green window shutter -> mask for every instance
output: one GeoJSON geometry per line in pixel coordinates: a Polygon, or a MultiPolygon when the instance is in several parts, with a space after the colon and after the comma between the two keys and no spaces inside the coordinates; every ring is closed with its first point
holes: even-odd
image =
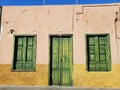
{"type": "Polygon", "coordinates": [[[89,68],[92,70],[96,70],[97,66],[96,68],[97,63],[95,62],[97,62],[96,57],[97,59],[96,51],[97,53],[96,42],[96,38],[94,36],[90,36],[88,39],[88,44],[89,42],[88,47],[88,52],[89,64],[89,68]]]}
{"type": "Polygon", "coordinates": [[[110,51],[110,36],[108,34],[106,37],[107,48],[106,46],[106,56],[107,64],[107,68],[110,72],[111,68],[111,62],[110,58],[111,60],[110,51]]]}
{"type": "Polygon", "coordinates": [[[106,36],[102,36],[100,37],[99,38],[99,60],[100,60],[99,64],[99,68],[102,70],[108,69],[107,68],[107,57],[106,59],[107,55],[106,50],[107,50],[107,46],[106,39],[107,41],[106,36]]]}
{"type": "Polygon", "coordinates": [[[110,47],[109,42],[109,35],[88,35],[87,38],[87,55],[88,69],[90,71],[105,71],[110,70],[110,52],[109,48],[110,50],[109,45],[110,47]]]}
{"type": "Polygon", "coordinates": [[[16,69],[20,69],[18,70],[23,69],[23,66],[24,62],[23,61],[24,55],[23,51],[24,53],[24,47],[23,49],[24,45],[24,37],[20,37],[18,38],[19,37],[15,38],[15,43],[16,41],[15,46],[15,50],[14,63],[14,68],[16,69]]]}
{"type": "Polygon", "coordinates": [[[13,68],[15,70],[21,70],[19,71],[24,70],[34,70],[35,64],[34,66],[35,62],[35,51],[36,41],[35,36],[16,36],[15,39],[15,48],[14,53],[13,68]]]}
{"type": "Polygon", "coordinates": [[[34,38],[32,37],[27,37],[26,40],[27,38],[26,43],[26,58],[25,67],[28,71],[29,70],[33,69],[33,65],[34,61],[33,63],[34,56],[33,58],[34,53],[33,55],[34,49],[34,38]]]}

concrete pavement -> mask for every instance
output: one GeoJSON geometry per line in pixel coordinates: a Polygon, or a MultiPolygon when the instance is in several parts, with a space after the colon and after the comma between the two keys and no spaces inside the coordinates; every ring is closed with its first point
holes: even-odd
{"type": "Polygon", "coordinates": [[[41,86],[0,86],[0,90],[120,90],[120,88],[86,88],[76,87],[70,86],[72,87],[60,86],[45,86],[47,87],[41,86]]]}

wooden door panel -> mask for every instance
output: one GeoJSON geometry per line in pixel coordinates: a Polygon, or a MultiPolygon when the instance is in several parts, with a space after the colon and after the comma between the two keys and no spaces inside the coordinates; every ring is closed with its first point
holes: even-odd
{"type": "Polygon", "coordinates": [[[70,38],[63,38],[63,49],[62,62],[62,67],[60,68],[65,69],[69,69],[70,65],[68,64],[70,64],[69,59],[69,46],[68,39],[70,38]]]}
{"type": "Polygon", "coordinates": [[[72,45],[71,43],[73,42],[70,42],[69,38],[72,39],[69,37],[51,37],[51,44],[52,42],[51,47],[51,73],[53,73],[49,75],[52,75],[49,77],[52,77],[52,81],[51,85],[70,85],[71,81],[70,77],[71,78],[70,74],[71,76],[70,72],[71,74],[71,70],[72,64],[71,66],[72,61],[69,60],[72,60],[72,51],[71,47],[72,49],[71,45],[72,45]]]}
{"type": "Polygon", "coordinates": [[[70,84],[70,72],[67,68],[67,70],[65,69],[60,72],[62,73],[61,80],[61,85],[65,86],[69,86],[70,84]]]}
{"type": "Polygon", "coordinates": [[[59,69],[59,50],[58,52],[59,47],[58,38],[53,38],[52,41],[52,69],[59,69]]]}
{"type": "Polygon", "coordinates": [[[60,83],[60,72],[59,72],[57,68],[57,70],[53,69],[52,72],[52,85],[59,85],[60,83]]]}
{"type": "Polygon", "coordinates": [[[52,84],[55,85],[59,85],[59,81],[60,83],[59,78],[60,78],[59,75],[59,39],[55,37],[56,38],[52,38],[52,63],[51,61],[52,65],[52,84]]]}

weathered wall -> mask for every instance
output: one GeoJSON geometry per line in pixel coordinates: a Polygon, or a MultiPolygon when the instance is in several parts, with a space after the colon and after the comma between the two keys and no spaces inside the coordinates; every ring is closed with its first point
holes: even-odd
{"type": "Polygon", "coordinates": [[[48,86],[48,65],[42,64],[37,64],[36,66],[36,70],[33,72],[12,72],[11,69],[11,64],[0,64],[0,72],[1,70],[0,74],[0,78],[1,76],[0,81],[0,85],[31,85],[36,86],[34,85],[44,86],[48,86]]]}
{"type": "MultiPolygon", "coordinates": [[[[108,72],[88,72],[86,69],[86,65],[84,64],[74,64],[73,67],[73,76],[72,74],[73,82],[73,86],[80,87],[107,87],[116,88],[118,87],[119,89],[120,85],[119,81],[120,79],[120,67],[119,69],[120,65],[118,64],[113,64],[112,67],[112,71],[108,72]]],[[[36,71],[34,72],[11,72],[11,64],[0,64],[0,78],[1,76],[0,81],[0,85],[24,85],[41,86],[47,86],[49,85],[49,81],[48,66],[47,64],[37,64],[36,67],[36,71]]]]}
{"type": "Polygon", "coordinates": [[[33,85],[48,86],[48,81],[49,73],[48,75],[49,69],[48,71],[49,61],[49,37],[50,35],[67,34],[72,34],[73,36],[73,86],[90,87],[120,87],[119,78],[120,80],[120,68],[119,70],[120,64],[120,52],[119,48],[120,42],[119,35],[119,17],[115,24],[116,12],[116,11],[119,12],[119,5],[94,5],[84,6],[76,5],[74,6],[20,6],[22,7],[14,6],[7,6],[3,7],[2,14],[2,36],[0,42],[0,56],[1,60],[0,61],[0,78],[0,84],[11,85],[33,85]],[[107,72],[88,72],[86,69],[86,47],[85,38],[86,34],[110,34],[110,39],[111,61],[111,71],[107,72]],[[14,40],[13,36],[21,34],[24,35],[26,34],[31,35],[36,34],[37,36],[36,60],[36,71],[34,72],[12,72],[11,69],[13,54],[13,48],[14,40]],[[14,35],[9,34],[10,29],[15,29],[14,35]],[[28,80],[26,83],[26,79],[28,80]]]}
{"type": "Polygon", "coordinates": [[[41,64],[48,64],[49,56],[49,35],[54,34],[59,34],[62,29],[63,31],[63,33],[72,33],[72,22],[73,10],[73,6],[58,6],[60,7],[51,6],[47,7],[45,6],[39,7],[41,6],[31,7],[11,7],[7,6],[9,7],[3,7],[2,22],[3,31],[1,40],[0,42],[3,43],[1,46],[0,56],[3,60],[0,61],[0,63],[6,63],[11,64],[13,55],[13,36],[9,35],[8,33],[10,29],[14,29],[15,31],[15,35],[21,34],[25,35],[26,34],[37,34],[37,42],[36,63],[41,64]],[[4,50],[4,43],[7,51],[6,52],[7,58],[3,52],[4,50]],[[14,12],[14,13],[12,12],[13,10],[14,12]]]}
{"type": "Polygon", "coordinates": [[[116,42],[115,29],[115,25],[116,11],[119,11],[119,6],[104,6],[100,5],[102,6],[90,6],[86,7],[78,6],[46,6],[48,7],[43,6],[39,7],[40,6],[28,7],[3,7],[2,22],[3,31],[1,41],[0,39],[1,45],[0,57],[5,60],[0,60],[0,63],[9,63],[10,65],[13,55],[13,43],[14,41],[13,36],[9,35],[8,33],[10,29],[14,29],[15,31],[14,35],[24,34],[37,34],[37,49],[36,62],[40,64],[48,64],[49,57],[49,35],[62,33],[63,34],[73,34],[73,43],[74,47],[73,49],[74,63],[77,64],[79,63],[84,64],[86,63],[86,59],[85,40],[85,35],[88,34],[110,34],[110,36],[111,56],[112,63],[119,63],[118,60],[116,42]],[[7,57],[3,54],[4,49],[4,45],[5,43],[7,57]],[[14,13],[10,12],[14,10],[14,13]],[[80,51],[77,50],[79,49],[80,51]]]}
{"type": "Polygon", "coordinates": [[[76,64],[74,65],[73,66],[73,85],[77,87],[95,87],[104,88],[102,87],[109,88],[107,87],[112,88],[119,88],[120,86],[119,79],[120,81],[120,75],[119,77],[120,73],[120,64],[113,64],[111,65],[112,69],[110,72],[104,72],[106,71],[98,72],[100,71],[96,72],[88,72],[86,69],[86,65],[84,64],[76,64]]]}
{"type": "Polygon", "coordinates": [[[116,11],[120,10],[118,8],[120,7],[116,6],[92,6],[84,7],[76,6],[74,10],[74,38],[73,43],[75,48],[74,49],[74,63],[80,63],[85,64],[86,62],[86,50],[85,45],[86,47],[85,39],[85,35],[88,34],[110,34],[110,39],[111,55],[111,59],[112,63],[120,63],[118,62],[117,51],[116,53],[117,49],[116,44],[115,29],[115,25],[114,21],[116,17],[116,11]],[[82,10],[82,11],[79,10],[83,9],[82,10]],[[78,42],[80,43],[75,43],[78,42]],[[78,51],[79,50],[81,51],[78,51]]]}

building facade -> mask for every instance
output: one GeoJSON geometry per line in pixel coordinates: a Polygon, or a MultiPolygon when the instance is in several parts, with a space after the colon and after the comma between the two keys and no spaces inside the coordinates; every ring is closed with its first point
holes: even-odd
{"type": "Polygon", "coordinates": [[[67,86],[90,87],[120,87],[120,46],[120,15],[119,17],[120,9],[120,4],[108,4],[106,5],[73,5],[43,6],[5,6],[1,7],[1,26],[0,49],[0,85],[22,85],[45,86],[54,85],[61,86],[67,86]]]}

